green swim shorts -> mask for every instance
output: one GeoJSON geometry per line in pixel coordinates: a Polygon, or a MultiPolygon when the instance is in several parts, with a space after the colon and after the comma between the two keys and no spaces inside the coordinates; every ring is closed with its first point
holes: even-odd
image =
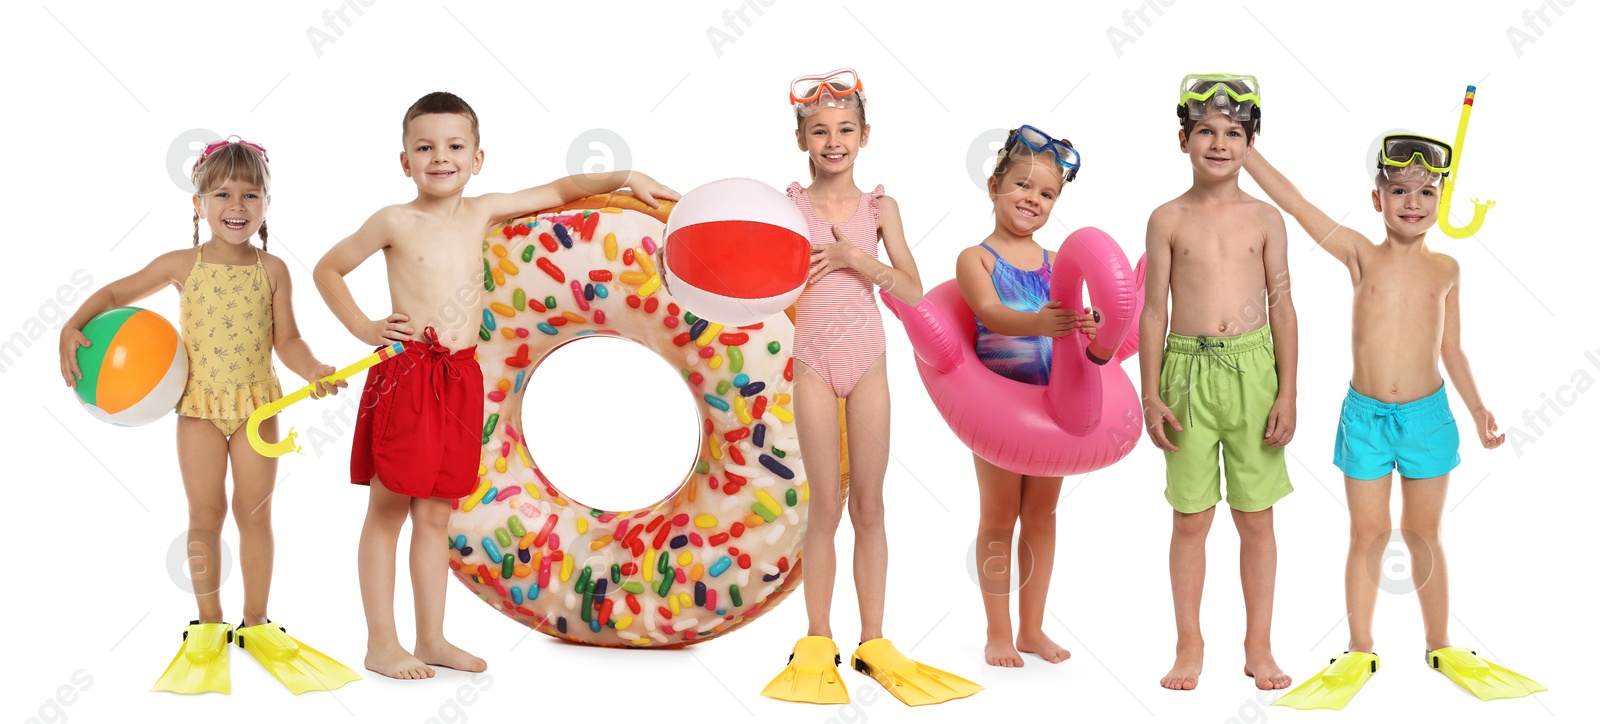
{"type": "Polygon", "coordinates": [[[1220,446],[1227,473],[1227,500],[1229,507],[1246,513],[1264,510],[1292,491],[1282,448],[1263,444],[1268,417],[1278,393],[1278,379],[1269,326],[1232,337],[1167,335],[1160,380],[1162,401],[1171,409],[1184,429],[1180,432],[1167,425],[1167,437],[1180,451],[1165,452],[1167,463],[1166,500],[1180,513],[1204,512],[1222,500],[1218,450],[1220,446]]]}

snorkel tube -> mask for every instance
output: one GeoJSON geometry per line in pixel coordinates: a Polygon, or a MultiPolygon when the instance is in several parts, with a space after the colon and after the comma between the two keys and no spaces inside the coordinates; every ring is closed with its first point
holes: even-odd
{"type": "Polygon", "coordinates": [[[1441,231],[1452,238],[1463,239],[1476,234],[1484,223],[1487,211],[1495,205],[1494,201],[1483,201],[1473,198],[1474,211],[1472,220],[1464,227],[1455,227],[1451,219],[1450,210],[1455,183],[1459,175],[1459,165],[1463,154],[1468,124],[1473,108],[1476,88],[1472,85],[1467,85],[1449,170],[1442,183],[1438,211],[1438,223],[1441,231]]]}
{"type": "MultiPolygon", "coordinates": [[[[262,423],[291,405],[309,398],[316,387],[315,382],[288,395],[255,409],[247,420],[246,427],[247,438],[252,448],[263,457],[276,458],[291,452],[304,454],[302,447],[295,442],[297,434],[292,426],[281,441],[269,443],[260,436],[259,428],[262,423]]],[[[348,378],[380,363],[394,358],[404,353],[405,348],[403,342],[393,342],[388,345],[327,377],[321,378],[322,382],[334,383],[348,378]]]]}

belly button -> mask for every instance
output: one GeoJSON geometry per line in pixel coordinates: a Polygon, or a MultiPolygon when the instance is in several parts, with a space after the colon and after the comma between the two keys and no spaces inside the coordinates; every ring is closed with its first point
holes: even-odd
{"type": "Polygon", "coordinates": [[[1398,391],[1398,385],[1392,384],[1391,387],[1391,393],[1397,393],[1398,391]]]}
{"type": "Polygon", "coordinates": [[[1218,326],[1218,332],[1226,332],[1226,323],[1220,323],[1218,326]]]}

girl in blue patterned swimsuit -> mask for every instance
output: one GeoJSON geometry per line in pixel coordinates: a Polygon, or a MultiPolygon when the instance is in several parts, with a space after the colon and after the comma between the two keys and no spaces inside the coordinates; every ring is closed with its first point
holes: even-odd
{"type": "MultiPolygon", "coordinates": [[[[1053,338],[1079,331],[1093,337],[1096,323],[1089,309],[1079,313],[1050,300],[1052,254],[1033,240],[1033,234],[1044,226],[1062,189],[1077,173],[1079,157],[1068,142],[1055,140],[1029,125],[1011,132],[987,185],[995,216],[995,230],[980,244],[964,250],[957,259],[957,278],[962,295],[977,319],[976,353],[992,371],[1018,382],[1044,386],[1050,379],[1053,338]]],[[[1055,549],[1055,510],[1063,478],[1030,476],[1002,469],[974,454],[980,494],[977,564],[987,620],[986,662],[993,666],[1022,667],[1021,653],[1034,653],[1051,664],[1066,660],[1071,654],[1044,634],[1042,627],[1055,549]],[[1015,555],[1021,585],[1018,590],[1020,626],[1013,637],[1009,592],[1013,567],[1012,539],[1020,520],[1021,534],[1015,555]]]]}
{"type": "MultiPolygon", "coordinates": [[[[984,324],[981,314],[977,316],[977,332],[976,351],[979,358],[989,369],[1010,379],[1034,385],[1048,384],[1052,357],[1053,337],[1042,335],[1012,336],[994,331],[984,324]]],[[[980,247],[993,255],[990,277],[999,302],[1011,310],[1034,316],[1046,307],[1057,308],[1060,304],[1050,301],[1051,264],[1049,252],[1039,247],[1040,266],[1030,270],[1018,268],[1007,262],[1003,256],[987,243],[980,243],[980,247]]]]}

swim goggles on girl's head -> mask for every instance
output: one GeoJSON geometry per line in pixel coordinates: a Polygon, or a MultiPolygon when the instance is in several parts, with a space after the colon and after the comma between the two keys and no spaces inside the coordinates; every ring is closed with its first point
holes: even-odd
{"type": "Polygon", "coordinates": [[[1387,176],[1389,171],[1402,169],[1419,163],[1430,172],[1448,176],[1452,158],[1452,149],[1450,145],[1441,141],[1423,136],[1408,134],[1392,134],[1384,137],[1381,144],[1378,161],[1381,168],[1387,176]]]}
{"type": "Polygon", "coordinates": [[[1081,158],[1078,150],[1071,145],[1070,141],[1054,139],[1038,129],[1028,125],[1023,125],[1011,132],[1001,150],[1002,157],[1009,154],[1020,144],[1037,154],[1050,153],[1065,170],[1064,182],[1073,181],[1081,165],[1081,158]]]}
{"type": "Polygon", "coordinates": [[[1241,123],[1255,121],[1255,128],[1259,132],[1260,108],[1259,85],[1255,77],[1246,75],[1216,74],[1191,74],[1185,76],[1180,85],[1180,99],[1177,110],[1180,119],[1202,120],[1210,109],[1222,113],[1241,123]]]}
{"type": "Polygon", "coordinates": [[[790,102],[798,108],[800,115],[809,116],[826,107],[854,110],[860,107],[860,93],[864,88],[854,69],[841,69],[822,75],[801,77],[791,81],[790,102]]]}
{"type": "Polygon", "coordinates": [[[267,160],[267,150],[262,146],[253,142],[245,141],[236,135],[231,135],[226,139],[209,144],[203,151],[202,157],[207,157],[217,150],[226,146],[232,143],[236,143],[253,150],[261,154],[264,160],[267,160]]]}

